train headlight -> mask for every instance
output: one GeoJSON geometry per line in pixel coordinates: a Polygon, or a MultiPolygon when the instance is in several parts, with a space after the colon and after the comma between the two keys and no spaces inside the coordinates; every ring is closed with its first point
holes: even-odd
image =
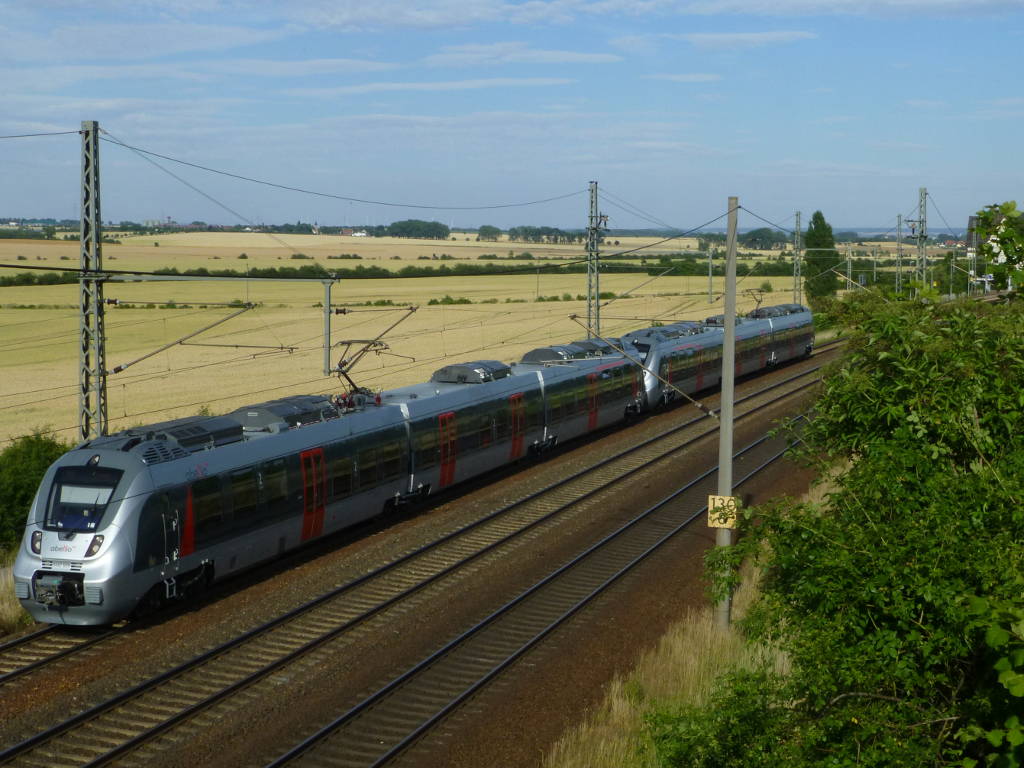
{"type": "Polygon", "coordinates": [[[31,539],[31,549],[36,554],[40,554],[43,534],[42,531],[37,530],[32,532],[31,539]]]}
{"type": "Polygon", "coordinates": [[[99,550],[104,540],[104,535],[95,535],[92,540],[86,552],[86,557],[90,557],[96,554],[99,550]]]}

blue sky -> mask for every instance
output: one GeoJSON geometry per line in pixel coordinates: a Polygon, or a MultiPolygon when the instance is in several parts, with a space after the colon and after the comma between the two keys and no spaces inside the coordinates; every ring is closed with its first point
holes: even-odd
{"type": "MultiPolygon", "coordinates": [[[[174,218],[232,224],[246,221],[375,224],[406,218],[436,219],[457,226],[538,224],[570,228],[586,226],[588,181],[597,180],[611,227],[653,227],[650,219],[689,229],[721,214],[731,194],[748,210],[790,227],[794,211],[822,210],[834,227],[893,227],[898,214],[913,215],[922,185],[930,192],[929,224],[963,227],[968,214],[991,202],[1022,198],[1024,0],[1008,0],[376,0],[263,2],[219,0],[0,1],[0,135],[76,130],[83,120],[97,120],[113,139],[163,155],[271,182],[364,200],[468,209],[572,196],[539,205],[483,210],[442,210],[350,202],[263,187],[154,159],[207,195],[198,194],[129,149],[105,142],[101,148],[103,220],[174,218]]],[[[0,216],[79,216],[79,138],[69,135],[0,140],[0,216]]],[[[740,226],[761,224],[745,213],[740,226]]]]}

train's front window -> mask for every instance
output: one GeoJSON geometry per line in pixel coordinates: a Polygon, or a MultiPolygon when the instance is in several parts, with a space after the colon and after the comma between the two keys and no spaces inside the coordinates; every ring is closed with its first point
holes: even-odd
{"type": "Polygon", "coordinates": [[[97,530],[119,480],[123,474],[121,470],[93,467],[64,467],[57,470],[44,525],[48,528],[69,532],[91,532],[97,530]]]}

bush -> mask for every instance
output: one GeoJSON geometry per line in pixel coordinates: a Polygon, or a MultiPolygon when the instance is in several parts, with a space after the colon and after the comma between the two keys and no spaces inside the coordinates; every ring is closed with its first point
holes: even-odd
{"type": "Polygon", "coordinates": [[[18,438],[0,453],[0,546],[11,547],[19,542],[22,535],[30,506],[47,468],[71,447],[37,430],[31,435],[18,438]]]}
{"type": "Polygon", "coordinates": [[[737,563],[746,555],[762,561],[763,593],[742,626],[752,642],[773,645],[786,654],[792,669],[784,679],[765,675],[721,680],[713,713],[656,713],[649,722],[659,754],[667,764],[702,766],[936,765],[1009,766],[1024,762],[1024,597],[1024,438],[1018,428],[1024,413],[1019,384],[1024,375],[1024,302],[995,308],[974,304],[885,303],[865,290],[833,303],[833,313],[851,333],[847,356],[826,376],[813,421],[804,429],[805,457],[823,470],[841,463],[835,490],[822,506],[780,502],[744,516],[738,546],[715,549],[707,559],[720,595],[734,582],[737,563]],[[760,714],[750,709],[752,700],[765,705],[760,714]]]}

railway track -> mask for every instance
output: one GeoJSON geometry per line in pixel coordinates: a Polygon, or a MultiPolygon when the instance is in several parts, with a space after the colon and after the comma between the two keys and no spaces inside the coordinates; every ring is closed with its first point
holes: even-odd
{"type": "MultiPolygon", "coordinates": [[[[414,604],[417,593],[458,570],[464,570],[489,553],[545,526],[618,481],[675,453],[699,437],[682,437],[697,417],[530,496],[520,500],[305,605],[115,697],[1,752],[0,763],[19,765],[72,766],[105,764],[115,760],[120,764],[146,764],[168,732],[185,729],[193,717],[245,693],[250,687],[288,665],[310,657],[329,643],[342,642],[379,613],[400,603],[414,604]]],[[[738,405],[774,392],[788,395],[812,385],[816,366],[738,400],[738,405]]]]}
{"type": "MultiPolygon", "coordinates": [[[[427,733],[550,634],[706,513],[708,507],[692,504],[694,496],[713,490],[714,468],[646,510],[422,661],[367,697],[266,767],[309,766],[336,768],[375,768],[386,764],[427,733]]],[[[755,468],[734,484],[734,489],[784,456],[789,447],[777,442],[755,468]]],[[[740,450],[734,458],[741,458],[769,443],[766,436],[740,450]]]]}
{"type": "MultiPolygon", "coordinates": [[[[83,629],[48,625],[0,645],[0,685],[25,675],[39,672],[58,662],[65,661],[79,652],[99,644],[117,635],[117,630],[83,629]]],[[[815,358],[834,350],[840,342],[832,340],[819,345],[815,353],[815,358]]],[[[741,403],[775,388],[770,386],[763,388],[740,400],[741,403]]],[[[700,420],[698,416],[674,428],[680,432],[700,420]]],[[[816,371],[819,366],[814,366],[810,371],[816,371]]]]}
{"type": "Polygon", "coordinates": [[[71,630],[55,625],[45,625],[27,634],[0,644],[0,684],[42,668],[52,663],[97,644],[114,634],[112,629],[89,629],[71,630]]]}

